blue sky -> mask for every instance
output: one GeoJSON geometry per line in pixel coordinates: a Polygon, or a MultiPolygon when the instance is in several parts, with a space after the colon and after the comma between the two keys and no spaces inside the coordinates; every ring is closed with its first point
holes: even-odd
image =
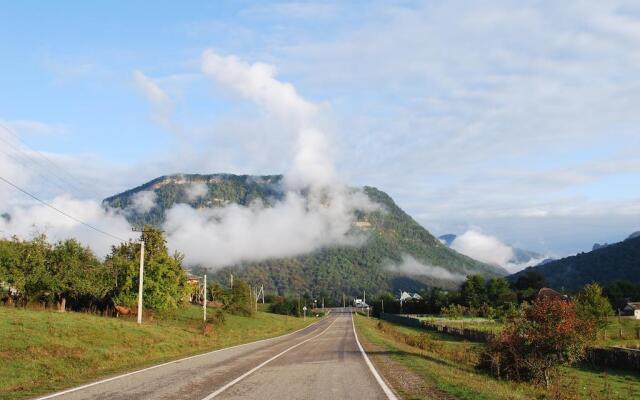
{"type": "MultiPolygon", "coordinates": [[[[435,234],[478,230],[514,245],[559,256],[589,249],[594,242],[618,241],[640,227],[640,112],[640,7],[637,3],[615,2],[302,2],[37,2],[24,1],[1,4],[0,120],[31,147],[49,155],[76,176],[86,190],[71,190],[76,197],[107,196],[163,174],[185,172],[281,173],[289,169],[293,142],[287,128],[254,105],[212,83],[202,72],[202,52],[208,49],[246,61],[273,65],[278,80],[291,83],[300,95],[323,108],[338,171],[347,183],[376,186],[388,192],[401,206],[435,234]],[[164,98],[156,102],[136,76],[137,71],[162,91],[164,98]]],[[[31,180],[28,188],[46,197],[61,193],[45,181],[31,180]]]]}

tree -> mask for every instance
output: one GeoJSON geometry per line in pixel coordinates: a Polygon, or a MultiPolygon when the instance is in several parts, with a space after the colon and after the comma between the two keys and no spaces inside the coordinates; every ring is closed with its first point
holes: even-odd
{"type": "Polygon", "coordinates": [[[67,300],[71,297],[77,298],[83,295],[93,295],[100,296],[106,292],[106,288],[102,287],[100,277],[103,271],[100,262],[88,247],[83,247],[76,239],[69,239],[55,244],[49,255],[47,263],[46,285],[58,307],[58,311],[65,312],[67,300]]]}
{"type": "Polygon", "coordinates": [[[527,272],[519,276],[514,285],[515,289],[523,291],[529,289],[536,291],[546,286],[546,281],[544,275],[538,272],[534,271],[527,271],[527,272]]]}
{"type": "Polygon", "coordinates": [[[487,298],[485,288],[485,281],[483,276],[479,274],[474,274],[468,276],[464,283],[462,284],[460,294],[463,306],[464,305],[471,308],[480,308],[483,304],[487,302],[487,298]]]}
{"type": "MultiPolygon", "coordinates": [[[[168,254],[166,243],[161,231],[146,225],[144,229],[145,251],[144,289],[143,294],[144,307],[160,311],[166,311],[175,309],[188,300],[188,289],[186,272],[182,266],[183,255],[176,253],[172,256],[168,254]]],[[[114,281],[113,289],[111,294],[114,303],[121,305],[133,306],[137,302],[139,274],[140,243],[130,241],[113,247],[105,262],[114,281]]]]}
{"type": "Polygon", "coordinates": [[[593,325],[588,321],[580,319],[572,302],[555,298],[545,297],[537,299],[531,306],[525,306],[522,317],[517,317],[509,321],[502,332],[488,343],[487,349],[482,358],[481,365],[500,377],[515,380],[529,380],[543,383],[549,387],[554,370],[561,365],[575,363],[583,357],[586,346],[594,337],[593,325]]]}
{"type": "Polygon", "coordinates": [[[602,287],[598,283],[593,283],[584,286],[583,288],[576,298],[576,310],[579,317],[591,321],[596,328],[600,331],[604,331],[609,324],[608,318],[613,314],[613,309],[608,299],[604,296],[602,287]]]}
{"type": "Polygon", "coordinates": [[[512,290],[508,281],[503,278],[493,278],[487,282],[487,298],[492,306],[498,308],[506,308],[509,304],[517,303],[517,298],[516,293],[512,290]]]}
{"type": "Polygon", "coordinates": [[[234,286],[231,288],[227,303],[224,305],[226,310],[231,313],[236,315],[251,316],[254,312],[254,306],[251,293],[251,289],[245,281],[239,279],[234,281],[234,286]]]}

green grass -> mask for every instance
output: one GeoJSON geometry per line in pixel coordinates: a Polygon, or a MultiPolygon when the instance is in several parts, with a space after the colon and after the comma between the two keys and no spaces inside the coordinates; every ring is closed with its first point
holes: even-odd
{"type": "MultiPolygon", "coordinates": [[[[622,318],[612,317],[608,319],[610,323],[606,330],[606,337],[602,331],[598,335],[598,339],[594,345],[601,346],[612,346],[616,345],[628,347],[640,347],[640,339],[636,339],[636,328],[640,328],[640,320],[636,320],[631,318],[622,318]]],[[[479,318],[469,318],[455,319],[443,317],[431,316],[426,317],[418,317],[418,319],[426,321],[433,324],[458,328],[470,329],[484,332],[497,333],[503,328],[504,324],[489,319],[479,318]]]]}
{"type": "Polygon", "coordinates": [[[475,368],[484,344],[467,342],[449,335],[401,326],[385,322],[378,326],[378,320],[357,316],[355,325],[366,341],[380,347],[395,360],[422,377],[427,385],[439,391],[459,399],[540,399],[551,398],[574,399],[631,399],[640,397],[640,375],[619,371],[602,371],[583,366],[560,369],[551,391],[530,384],[498,380],[475,368]],[[555,397],[555,393],[560,393],[562,397],[555,397]]]}
{"type": "Polygon", "coordinates": [[[466,317],[459,319],[455,319],[443,317],[430,317],[419,317],[418,319],[426,321],[432,324],[458,328],[471,329],[484,332],[497,333],[502,329],[503,325],[502,323],[494,321],[490,319],[482,318],[470,318],[466,317]]]}
{"type": "Polygon", "coordinates": [[[275,336],[299,329],[317,320],[309,318],[305,321],[297,318],[259,312],[253,317],[242,317],[225,314],[226,322],[221,326],[215,326],[213,334],[203,335],[201,328],[202,308],[190,306],[169,317],[157,318],[138,326],[134,319],[102,317],[88,314],[68,312],[39,311],[9,307],[0,307],[0,399],[19,399],[71,387],[107,375],[138,368],[206,351],[275,336]]]}

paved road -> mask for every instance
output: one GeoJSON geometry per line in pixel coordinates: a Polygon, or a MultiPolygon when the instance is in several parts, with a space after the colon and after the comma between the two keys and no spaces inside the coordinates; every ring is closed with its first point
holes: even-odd
{"type": "Polygon", "coordinates": [[[351,313],[336,313],[323,320],[298,332],[282,337],[222,350],[169,363],[44,397],[58,399],[191,399],[200,400],[221,399],[395,399],[395,397],[380,379],[362,352],[355,337],[351,313]]]}

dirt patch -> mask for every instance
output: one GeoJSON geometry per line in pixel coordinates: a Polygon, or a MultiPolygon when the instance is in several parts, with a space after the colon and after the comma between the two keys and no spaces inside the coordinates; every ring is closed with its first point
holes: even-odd
{"type": "Polygon", "coordinates": [[[455,398],[431,386],[421,377],[410,369],[391,358],[383,347],[373,344],[366,339],[363,335],[359,335],[359,339],[368,356],[375,365],[377,370],[381,373],[390,386],[394,388],[401,398],[409,399],[420,398],[425,398],[441,400],[455,400],[455,398]]]}

